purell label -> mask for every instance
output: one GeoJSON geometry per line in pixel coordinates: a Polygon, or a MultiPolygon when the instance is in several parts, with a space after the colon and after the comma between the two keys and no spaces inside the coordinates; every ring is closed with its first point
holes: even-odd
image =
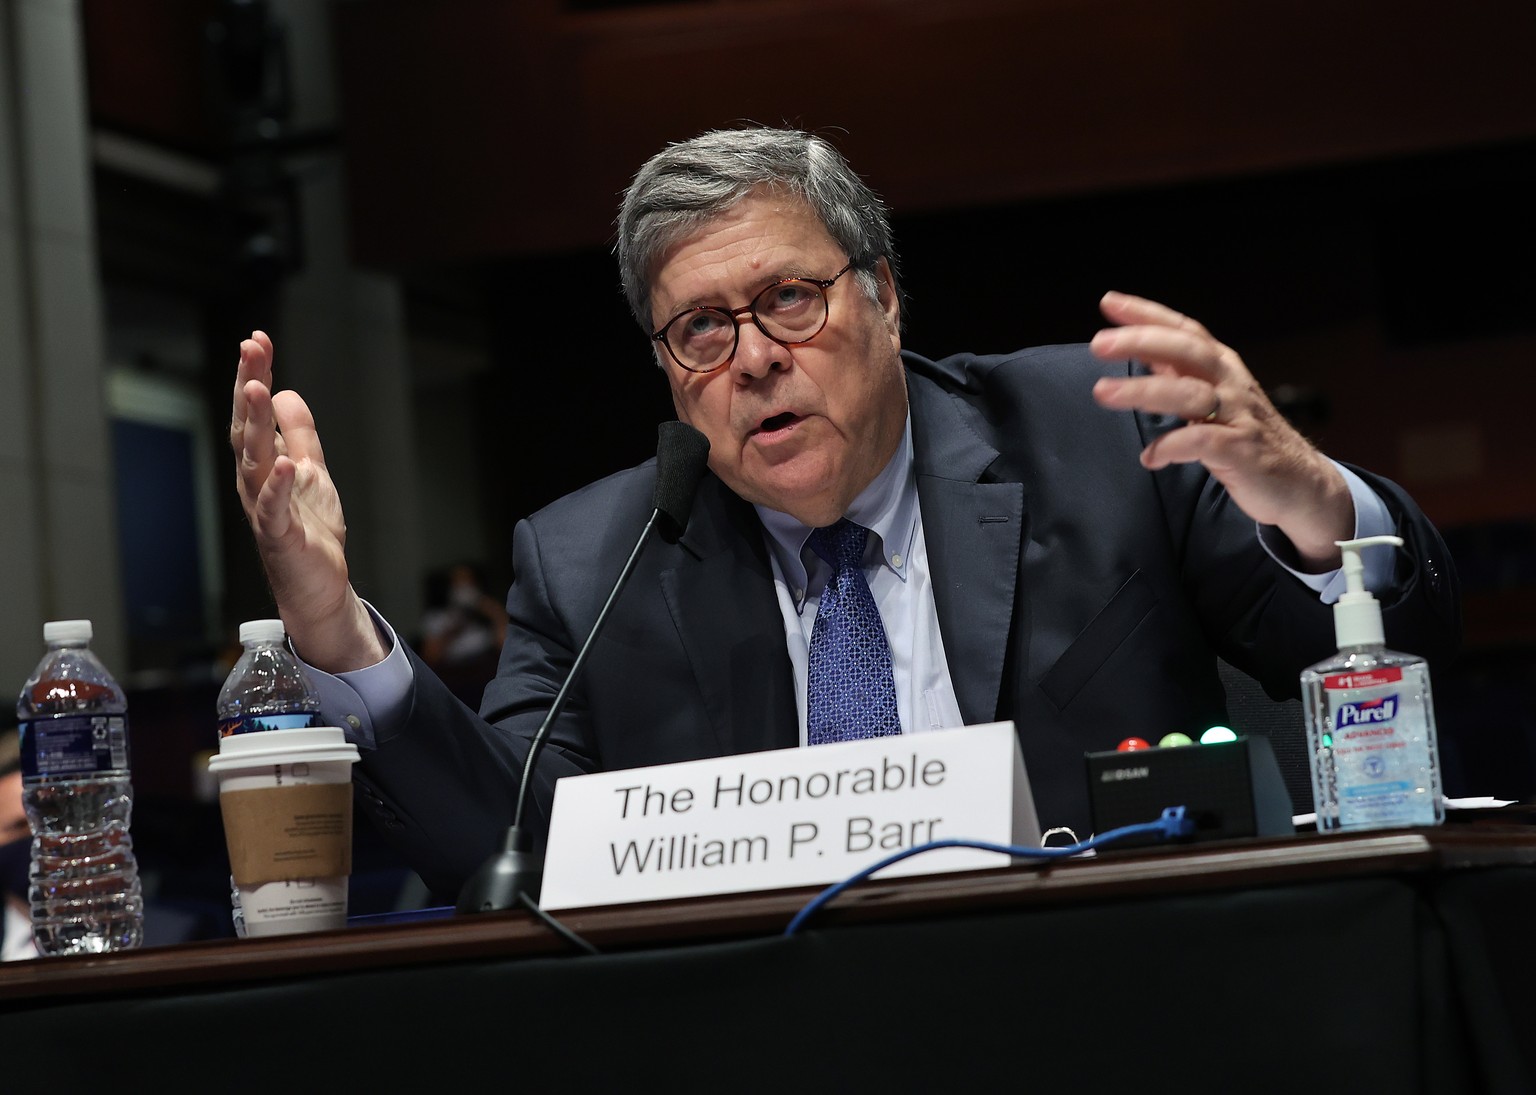
{"type": "Polygon", "coordinates": [[[1369,689],[1383,685],[1396,684],[1402,681],[1402,670],[1397,668],[1381,668],[1362,672],[1327,675],[1324,679],[1324,688],[1331,692],[1369,689]]]}
{"type": "Polygon", "coordinates": [[[1335,713],[1335,729],[1342,729],[1353,725],[1389,723],[1395,718],[1398,702],[1398,696],[1393,694],[1362,702],[1348,702],[1340,704],[1335,713]]]}
{"type": "Polygon", "coordinates": [[[1432,824],[1435,808],[1424,784],[1426,765],[1426,729],[1417,699],[1404,689],[1401,669],[1384,668],[1364,672],[1326,676],[1324,683],[1329,718],[1332,759],[1337,777],[1340,827],[1361,828],[1405,824],[1432,824]]]}

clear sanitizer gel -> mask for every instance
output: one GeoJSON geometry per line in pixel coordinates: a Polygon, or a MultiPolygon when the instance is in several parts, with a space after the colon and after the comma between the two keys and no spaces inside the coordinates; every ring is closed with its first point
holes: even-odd
{"type": "Polygon", "coordinates": [[[1381,606],[1364,587],[1360,549],[1380,545],[1403,546],[1401,537],[1379,536],[1340,541],[1347,589],[1334,607],[1338,654],[1305,670],[1300,677],[1318,832],[1438,825],[1444,821],[1444,805],[1430,681],[1425,659],[1385,648],[1381,606]]]}

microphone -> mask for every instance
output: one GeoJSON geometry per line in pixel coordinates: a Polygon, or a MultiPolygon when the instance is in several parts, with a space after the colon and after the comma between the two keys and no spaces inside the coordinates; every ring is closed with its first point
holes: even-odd
{"type": "Polygon", "coordinates": [[[455,911],[460,914],[502,910],[521,904],[535,908],[542,881],[542,858],[531,851],[531,841],[521,823],[537,757],[593,645],[653,530],[658,531],[668,543],[675,543],[686,528],[697,488],[705,470],[710,443],[701,432],[681,421],[665,421],[658,429],[657,478],[652,499],[653,511],[543,721],[529,745],[511,823],[502,848],[467,880],[458,897],[455,911]]]}

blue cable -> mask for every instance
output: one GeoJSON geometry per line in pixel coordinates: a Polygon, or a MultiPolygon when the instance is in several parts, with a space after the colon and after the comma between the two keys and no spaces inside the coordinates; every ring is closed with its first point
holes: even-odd
{"type": "Polygon", "coordinates": [[[1151,834],[1165,839],[1188,835],[1194,831],[1194,821],[1186,816],[1186,806],[1167,807],[1158,820],[1129,825],[1114,829],[1074,844],[1050,847],[1035,847],[1004,845],[964,839],[943,839],[908,848],[887,857],[826,888],[800,910],[785,929],[784,936],[793,936],[815,911],[828,903],[845,890],[882,869],[911,856],[940,848],[963,847],[1003,853],[1011,856],[1047,859],[1066,858],[1134,835],[1151,834]]]}

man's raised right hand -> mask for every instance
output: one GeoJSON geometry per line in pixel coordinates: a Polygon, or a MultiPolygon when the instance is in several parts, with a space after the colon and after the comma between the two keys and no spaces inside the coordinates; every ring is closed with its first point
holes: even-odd
{"type": "Polygon", "coordinates": [[[273,344],[264,332],[256,331],[240,344],[240,357],[234,389],[230,441],[236,462],[236,486],[280,614],[296,651],[314,667],[333,673],[371,666],[388,654],[367,610],[350,585],[345,553],[345,522],[339,495],[328,472],[313,416],[304,400],[292,390],[273,393],[273,344]]]}

